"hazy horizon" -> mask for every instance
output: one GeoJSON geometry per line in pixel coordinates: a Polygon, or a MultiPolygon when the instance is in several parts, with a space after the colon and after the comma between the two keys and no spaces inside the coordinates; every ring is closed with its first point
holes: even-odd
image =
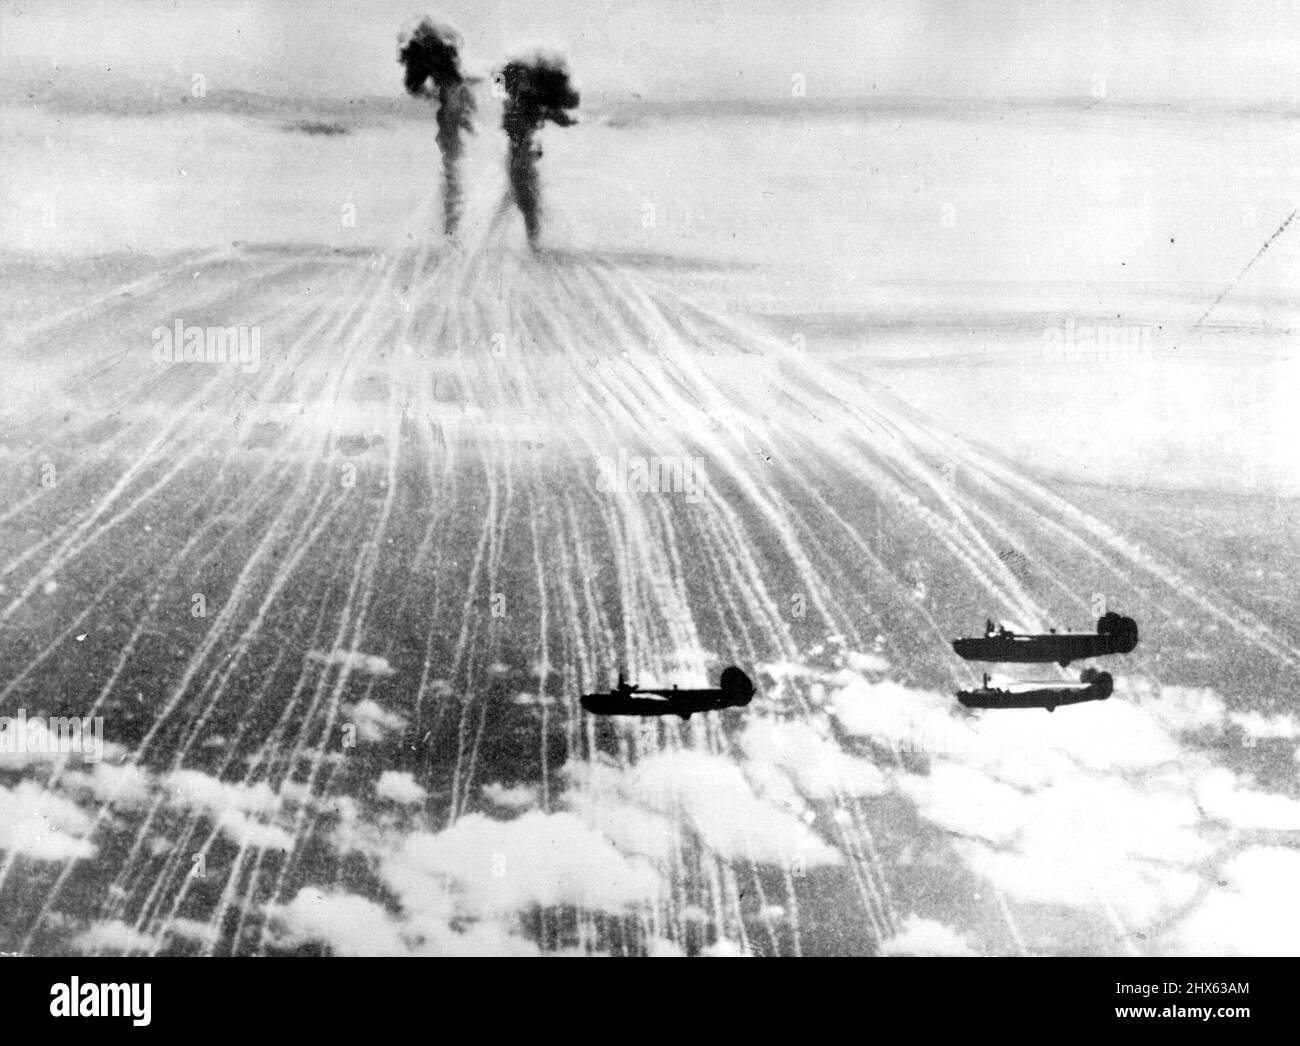
{"type": "Polygon", "coordinates": [[[881,97],[989,100],[1105,100],[1116,104],[1225,103],[1248,107],[1291,107],[1299,101],[1294,71],[1300,59],[1300,13],[1275,0],[1257,0],[1225,10],[1202,0],[1165,9],[1109,2],[1087,5],[918,0],[810,0],[791,15],[775,0],[724,0],[704,6],[681,0],[634,0],[614,7],[600,0],[571,0],[541,9],[518,0],[428,5],[392,0],[319,6],[299,0],[237,3],[214,8],[191,1],[133,0],[112,5],[88,0],[51,0],[37,9],[0,1],[0,80],[8,87],[85,90],[91,83],[109,99],[137,93],[164,97],[188,92],[194,75],[203,75],[208,91],[245,90],[273,97],[401,96],[394,37],[400,24],[424,10],[449,20],[464,32],[471,69],[484,74],[507,49],[523,40],[554,39],[565,44],[589,104],[639,97],[654,101],[832,99],[881,97]],[[88,61],[85,35],[93,36],[99,57],[88,61]]]}

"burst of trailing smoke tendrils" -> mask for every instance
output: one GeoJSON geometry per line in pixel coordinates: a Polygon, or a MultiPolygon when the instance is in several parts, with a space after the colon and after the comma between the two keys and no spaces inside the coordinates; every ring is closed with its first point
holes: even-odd
{"type": "Polygon", "coordinates": [[[509,140],[508,171],[511,195],[522,212],[529,243],[535,245],[540,234],[540,188],[537,164],[542,152],[534,137],[547,120],[561,126],[572,126],[577,120],[569,111],[579,106],[579,92],[571,80],[566,58],[558,48],[535,46],[517,52],[506,60],[494,76],[506,93],[502,125],[509,140]]]}
{"type": "Polygon", "coordinates": [[[426,15],[409,21],[398,34],[399,60],[405,67],[405,88],[411,96],[436,98],[438,102],[437,121],[438,125],[437,142],[442,157],[444,216],[445,231],[449,236],[456,233],[462,211],[462,189],[460,161],[463,150],[462,132],[473,132],[476,105],[471,86],[476,81],[465,74],[461,60],[463,38],[453,26],[435,20],[426,15]]]}

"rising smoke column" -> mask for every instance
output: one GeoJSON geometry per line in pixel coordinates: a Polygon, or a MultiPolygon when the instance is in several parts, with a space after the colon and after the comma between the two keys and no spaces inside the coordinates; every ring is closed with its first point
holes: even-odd
{"type": "Polygon", "coordinates": [[[456,232],[462,210],[460,160],[463,150],[462,131],[472,132],[476,105],[470,86],[473,81],[463,71],[460,57],[463,41],[459,32],[449,25],[424,16],[409,23],[398,35],[399,61],[405,65],[405,88],[413,97],[429,97],[438,99],[437,121],[438,125],[437,141],[442,157],[443,174],[444,226],[449,236],[456,232]]]}
{"type": "Polygon", "coordinates": [[[533,138],[548,119],[560,126],[570,126],[577,121],[568,111],[579,106],[579,94],[571,81],[566,58],[557,51],[545,48],[534,48],[511,57],[497,74],[506,94],[503,118],[503,127],[509,139],[508,172],[512,196],[523,214],[529,242],[535,245],[540,233],[540,185],[536,162],[542,151],[533,138]]]}

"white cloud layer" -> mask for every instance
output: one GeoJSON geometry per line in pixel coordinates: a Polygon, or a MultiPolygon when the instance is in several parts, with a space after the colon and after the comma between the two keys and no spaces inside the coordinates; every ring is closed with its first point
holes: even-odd
{"type": "Polygon", "coordinates": [[[411,773],[390,770],[383,773],[376,784],[376,794],[382,798],[406,805],[415,805],[424,802],[427,797],[427,791],[417,783],[411,773]]]}
{"type": "Polygon", "coordinates": [[[976,954],[960,933],[936,921],[910,914],[905,921],[899,933],[882,943],[882,954],[889,956],[972,956],[976,954]]]}
{"type": "MultiPolygon", "coordinates": [[[[1107,919],[1135,951],[1140,931],[1159,949],[1163,924],[1207,892],[1203,868],[1227,833],[1300,830],[1300,800],[1260,789],[1254,782],[1213,761],[1212,750],[1195,742],[1220,739],[1231,724],[1256,737],[1288,737],[1293,726],[1288,717],[1229,713],[1222,698],[1205,688],[1160,687],[1137,679],[1126,684],[1124,695],[1067,714],[1007,713],[961,714],[949,697],[842,670],[836,677],[826,702],[843,730],[896,751],[925,754],[929,766],[920,772],[895,771],[894,784],[927,822],[948,834],[965,865],[1016,901],[1074,907],[1107,919]]],[[[1286,933],[1272,925],[1271,902],[1252,905],[1240,887],[1222,898],[1215,887],[1195,910],[1211,914],[1191,918],[1199,943],[1208,941],[1207,928],[1245,943],[1265,937],[1274,948],[1286,933]],[[1230,910],[1237,923],[1221,916],[1230,910]]],[[[1278,857],[1240,873],[1267,892],[1278,857]]],[[[1300,934],[1288,930],[1292,949],[1300,952],[1300,934]]]]}

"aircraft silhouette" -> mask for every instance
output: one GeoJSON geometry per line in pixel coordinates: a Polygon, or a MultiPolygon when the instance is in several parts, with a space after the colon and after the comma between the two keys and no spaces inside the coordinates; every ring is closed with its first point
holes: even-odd
{"type": "Polygon", "coordinates": [[[1109,612],[1098,619],[1096,633],[1075,633],[1017,634],[988,620],[984,637],[977,638],[960,638],[953,641],[953,648],[958,655],[967,660],[998,662],[1045,663],[1055,662],[1064,668],[1072,661],[1112,654],[1128,654],[1138,643],[1137,623],[1131,618],[1109,612]]]}
{"type": "Polygon", "coordinates": [[[1012,683],[1002,687],[990,687],[988,673],[984,674],[982,687],[973,690],[956,692],[960,704],[970,708],[1043,708],[1052,713],[1057,706],[1109,698],[1113,690],[1113,680],[1110,674],[1089,668],[1081,674],[1079,683],[1044,682],[1012,683]]]}
{"type": "Polygon", "coordinates": [[[695,713],[748,705],[752,699],[755,689],[751,680],[739,667],[731,666],[722,671],[718,689],[644,689],[625,682],[621,671],[617,687],[609,692],[582,695],[581,706],[593,715],[647,716],[677,715],[686,721],[695,713]]]}

